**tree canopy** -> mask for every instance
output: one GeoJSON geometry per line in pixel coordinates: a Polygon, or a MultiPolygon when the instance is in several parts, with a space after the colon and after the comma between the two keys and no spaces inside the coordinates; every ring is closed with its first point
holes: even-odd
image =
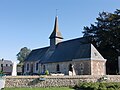
{"type": "Polygon", "coordinates": [[[15,56],[17,56],[17,60],[19,60],[21,64],[23,61],[24,61],[31,51],[31,50],[26,47],[22,47],[24,48],[21,48],[20,52],[15,56]]]}
{"type": "Polygon", "coordinates": [[[118,70],[117,64],[118,66],[117,61],[118,57],[120,54],[120,10],[118,9],[117,8],[114,12],[114,13],[105,12],[99,13],[99,17],[95,19],[98,20],[94,23],[96,24],[91,24],[91,25],[89,28],[88,26],[84,27],[83,35],[84,33],[83,37],[86,37],[89,41],[91,43],[95,46],[104,57],[105,58],[107,59],[107,73],[109,74],[113,74],[117,73],[117,68],[118,70]]]}

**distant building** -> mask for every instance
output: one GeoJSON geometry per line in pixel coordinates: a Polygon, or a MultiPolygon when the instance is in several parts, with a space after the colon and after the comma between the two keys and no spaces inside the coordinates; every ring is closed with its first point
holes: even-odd
{"type": "Polygon", "coordinates": [[[12,61],[8,60],[1,59],[0,62],[0,72],[1,70],[4,74],[11,75],[12,69],[12,65],[13,65],[12,61]]]}
{"type": "Polygon", "coordinates": [[[86,38],[78,38],[70,40],[64,41],[62,41],[63,38],[61,34],[58,29],[58,17],[56,17],[55,20],[54,30],[53,31],[49,38],[50,40],[50,46],[33,50],[32,51],[26,59],[24,63],[24,73],[28,73],[32,74],[37,73],[43,73],[47,70],[51,73],[62,73],[66,75],[105,75],[106,73],[106,58],[105,60],[102,56],[92,44],[88,43],[86,38]]]}
{"type": "MultiPolygon", "coordinates": [[[[1,59],[0,62],[0,71],[1,71],[6,75],[11,75],[12,73],[13,65],[12,61],[8,60],[1,59]]],[[[22,68],[21,67],[17,67],[17,73],[20,74],[22,73],[22,68]]]]}

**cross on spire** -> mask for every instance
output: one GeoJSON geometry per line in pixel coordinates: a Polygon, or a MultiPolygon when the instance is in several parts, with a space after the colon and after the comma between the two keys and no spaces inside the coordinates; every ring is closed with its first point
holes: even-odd
{"type": "Polygon", "coordinates": [[[57,15],[58,13],[58,9],[56,9],[56,16],[59,16],[57,15]]]}

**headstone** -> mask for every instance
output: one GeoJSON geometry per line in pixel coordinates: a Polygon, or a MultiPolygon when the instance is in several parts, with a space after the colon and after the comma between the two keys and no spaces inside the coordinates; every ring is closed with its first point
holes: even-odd
{"type": "Polygon", "coordinates": [[[13,76],[17,76],[17,65],[15,61],[13,64],[12,75],[13,76]]]}

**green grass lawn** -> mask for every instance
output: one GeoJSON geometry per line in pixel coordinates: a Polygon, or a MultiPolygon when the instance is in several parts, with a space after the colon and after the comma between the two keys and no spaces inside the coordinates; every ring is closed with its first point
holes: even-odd
{"type": "Polygon", "coordinates": [[[74,90],[74,89],[67,87],[52,87],[48,88],[6,88],[3,90],[74,90]]]}

